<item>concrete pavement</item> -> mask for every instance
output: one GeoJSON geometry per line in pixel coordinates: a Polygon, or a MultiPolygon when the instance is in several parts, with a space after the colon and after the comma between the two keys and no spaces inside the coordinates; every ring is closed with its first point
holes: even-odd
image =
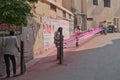
{"type": "Polygon", "coordinates": [[[119,51],[120,47],[120,33],[111,33],[113,34],[103,35],[97,36],[91,40],[89,38],[89,42],[85,43],[84,45],[80,46],[77,48],[73,46],[73,47],[66,48],[64,51],[64,63],[63,65],[59,65],[57,60],[56,59],[56,52],[55,50],[48,53],[33,61],[27,64],[27,71],[24,75],[18,76],[13,78],[13,77],[6,79],[2,79],[5,80],[120,80],[120,75],[119,77],[120,71],[120,55],[119,51]]]}

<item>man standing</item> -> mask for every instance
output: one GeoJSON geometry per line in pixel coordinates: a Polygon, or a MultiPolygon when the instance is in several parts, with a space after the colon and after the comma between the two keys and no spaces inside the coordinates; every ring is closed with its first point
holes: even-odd
{"type": "Polygon", "coordinates": [[[54,43],[57,49],[57,61],[59,58],[59,56],[60,44],[61,46],[60,41],[61,39],[63,41],[64,36],[62,34],[62,38],[60,38],[60,32],[62,31],[62,27],[57,28],[59,29],[54,33],[54,43]]]}
{"type": "Polygon", "coordinates": [[[12,62],[13,70],[13,76],[16,76],[16,64],[15,55],[14,57],[16,50],[16,48],[19,52],[18,41],[17,43],[17,38],[18,37],[14,36],[14,31],[10,31],[10,36],[6,37],[5,36],[4,45],[4,57],[6,68],[6,72],[7,74],[6,78],[9,77],[10,77],[10,60],[12,62]]]}
{"type": "Polygon", "coordinates": [[[78,37],[80,34],[82,32],[80,27],[78,25],[77,28],[75,30],[76,42],[76,47],[80,46],[78,45],[79,39],[78,37]]]}
{"type": "Polygon", "coordinates": [[[54,43],[57,49],[57,61],[59,58],[59,54],[60,44],[59,46],[60,42],[60,28],[58,28],[58,29],[54,34],[54,43]]]}
{"type": "Polygon", "coordinates": [[[104,21],[103,24],[103,29],[105,36],[107,33],[108,24],[107,21],[104,21]]]}

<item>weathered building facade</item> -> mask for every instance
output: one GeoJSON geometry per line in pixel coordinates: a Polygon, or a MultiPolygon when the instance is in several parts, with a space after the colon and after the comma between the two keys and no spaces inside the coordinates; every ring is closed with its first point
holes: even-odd
{"type": "MultiPolygon", "coordinates": [[[[32,10],[31,12],[33,13],[33,17],[28,17],[28,23],[27,27],[22,27],[22,34],[18,36],[19,44],[21,39],[22,40],[24,41],[24,52],[25,62],[26,62],[34,58],[36,58],[43,53],[48,50],[49,50],[56,46],[54,46],[54,32],[58,29],[56,28],[60,27],[60,26],[64,28],[63,30],[64,30],[63,32],[65,36],[63,37],[68,38],[69,38],[70,34],[71,34],[70,31],[74,31],[70,29],[73,27],[73,13],[68,10],[62,6],[62,0],[38,0],[38,3],[30,4],[32,6],[32,10]]],[[[0,36],[0,65],[1,63],[0,70],[0,76],[4,75],[5,71],[5,66],[3,57],[2,46],[3,41],[2,40],[0,36]]],[[[20,63],[20,54],[18,53],[16,53],[16,56],[18,67],[20,63]]]]}
{"type": "Polygon", "coordinates": [[[119,15],[120,11],[120,4],[119,6],[120,0],[114,0],[116,1],[112,0],[93,0],[92,2],[89,0],[87,0],[87,18],[91,18],[91,20],[86,21],[88,22],[88,26],[92,27],[93,26],[98,26],[99,24],[99,22],[107,20],[105,21],[110,22],[114,22],[112,23],[118,26],[118,30],[119,29],[120,23],[119,19],[120,17],[120,13],[119,15]]]}
{"type": "Polygon", "coordinates": [[[75,27],[79,26],[83,31],[87,29],[86,14],[87,16],[86,2],[86,0],[63,0],[63,6],[72,12],[73,12],[74,16],[74,25],[75,23],[74,27],[75,27]],[[67,2],[67,3],[66,4],[66,2],[67,2]]]}
{"type": "MultiPolygon", "coordinates": [[[[120,19],[119,21],[120,15],[120,4],[119,6],[120,0],[67,0],[63,0],[63,3],[64,7],[65,7],[70,10],[71,7],[77,10],[77,14],[81,16],[82,20],[81,20],[83,24],[85,23],[84,27],[88,27],[84,29],[90,29],[96,27],[98,27],[100,22],[102,21],[106,21],[105,20],[109,22],[114,22],[112,23],[118,26],[118,30],[119,29],[120,19]],[[65,3],[65,1],[69,2],[67,3],[65,3]]],[[[77,24],[79,24],[78,22],[77,24]]]]}
{"type": "Polygon", "coordinates": [[[33,51],[34,52],[34,56],[37,56],[37,53],[39,56],[39,54],[44,52],[45,50],[49,50],[50,47],[51,49],[51,42],[53,45],[53,37],[54,33],[57,29],[57,28],[61,26],[65,31],[63,32],[67,32],[65,34],[65,38],[68,38],[71,33],[68,32],[73,26],[72,27],[73,23],[73,19],[74,17],[72,12],[62,6],[62,0],[39,0],[38,3],[34,4],[32,4],[33,8],[32,12],[33,12],[35,16],[34,19],[33,23],[31,20],[30,23],[31,24],[33,25],[31,26],[37,28],[39,26],[40,28],[38,29],[37,30],[41,29],[39,30],[41,31],[37,31],[39,32],[35,34],[39,36],[40,37],[36,37],[36,39],[33,51]],[[37,26],[34,26],[34,20],[36,22],[37,22],[38,25],[35,24],[37,26]],[[36,50],[37,50],[39,49],[41,50],[37,52],[36,50]],[[37,43],[40,42],[40,44],[37,43]]]}
{"type": "Polygon", "coordinates": [[[36,11],[34,12],[40,16],[46,16],[52,18],[58,19],[62,19],[71,20],[73,15],[71,12],[62,6],[62,0],[39,0],[38,3],[34,4],[35,7],[33,11],[36,11]]]}

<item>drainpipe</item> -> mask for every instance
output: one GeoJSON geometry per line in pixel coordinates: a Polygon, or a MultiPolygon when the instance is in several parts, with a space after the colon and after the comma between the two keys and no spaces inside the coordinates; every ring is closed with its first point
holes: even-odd
{"type": "Polygon", "coordinates": [[[82,20],[82,31],[88,30],[87,29],[87,5],[86,7],[87,3],[86,0],[81,0],[81,13],[80,13],[82,20]]]}

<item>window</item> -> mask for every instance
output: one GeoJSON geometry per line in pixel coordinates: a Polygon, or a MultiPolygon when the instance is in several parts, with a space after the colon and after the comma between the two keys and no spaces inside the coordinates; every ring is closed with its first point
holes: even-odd
{"type": "Polygon", "coordinates": [[[63,11],[63,17],[66,18],[66,13],[67,12],[63,11]]]}
{"type": "Polygon", "coordinates": [[[93,18],[87,18],[88,21],[93,21],[93,18]]]}
{"type": "Polygon", "coordinates": [[[110,0],[104,0],[104,7],[110,7],[110,0]]]}
{"type": "Polygon", "coordinates": [[[52,10],[56,12],[56,6],[52,4],[50,4],[51,11],[52,10]]]}
{"type": "Polygon", "coordinates": [[[69,13],[69,19],[71,19],[71,15],[69,13]]]}
{"type": "Polygon", "coordinates": [[[98,5],[98,0],[93,0],[93,5],[98,5]]]}

